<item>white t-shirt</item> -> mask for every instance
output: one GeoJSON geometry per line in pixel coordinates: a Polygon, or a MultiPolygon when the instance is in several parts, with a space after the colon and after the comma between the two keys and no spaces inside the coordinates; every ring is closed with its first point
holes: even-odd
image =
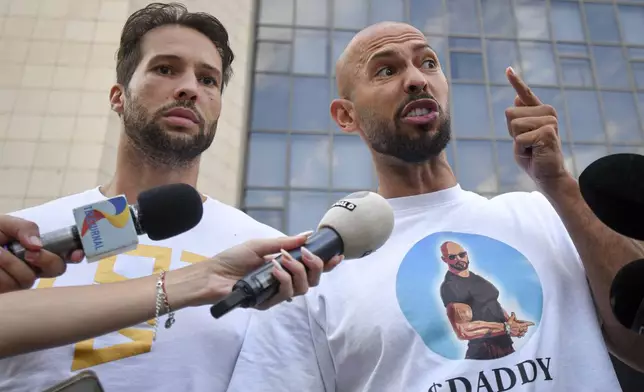
{"type": "Polygon", "coordinates": [[[228,391],[386,392],[557,391],[616,391],[620,390],[601,332],[581,261],[560,219],[545,197],[539,193],[508,193],[489,200],[456,186],[441,192],[389,200],[395,211],[396,223],[392,237],[381,249],[362,259],[346,261],[327,275],[320,286],[289,304],[254,314],[228,391]],[[469,276],[465,277],[449,271],[440,246],[449,241],[458,244],[467,254],[469,276]],[[521,338],[505,335],[504,321],[514,313],[515,319],[534,323],[521,338]],[[447,309],[456,309],[455,303],[468,305],[471,312],[454,312],[469,329],[452,328],[447,309]],[[491,323],[502,327],[500,335],[487,336],[491,323]]]}
{"type": "MultiPolygon", "coordinates": [[[[75,344],[0,360],[0,391],[41,391],[71,376],[77,371],[88,369],[95,371],[107,392],[176,391],[225,391],[247,328],[250,310],[237,309],[222,319],[213,319],[207,306],[195,308],[187,308],[176,312],[176,321],[171,329],[164,329],[162,317],[156,341],[152,342],[152,325],[145,323],[75,344]]],[[[239,210],[209,198],[204,204],[204,215],[199,225],[187,232],[170,239],[156,242],[142,236],[136,251],[88,264],[84,261],[77,265],[69,265],[66,273],[54,280],[44,279],[36,283],[35,287],[90,285],[148,276],[163,269],[177,269],[208,258],[224,250],[249,239],[279,237],[281,233],[254,220],[239,210]]],[[[73,224],[72,208],[105,199],[97,188],[85,192],[60,199],[12,214],[38,223],[42,233],[73,224]]]]}

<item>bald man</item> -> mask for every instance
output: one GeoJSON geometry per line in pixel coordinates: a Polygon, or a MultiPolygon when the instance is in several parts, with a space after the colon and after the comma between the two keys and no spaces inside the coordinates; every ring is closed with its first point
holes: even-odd
{"type": "Polygon", "coordinates": [[[501,358],[514,352],[512,337],[522,338],[526,334],[528,327],[535,325],[533,322],[518,320],[514,312],[510,315],[505,311],[499,302],[499,290],[490,282],[481,276],[471,272],[469,268],[470,264],[468,252],[459,244],[452,241],[445,241],[440,248],[442,261],[448,266],[448,270],[440,287],[440,296],[446,309],[446,313],[454,332],[458,339],[468,341],[468,348],[465,355],[465,359],[490,359],[501,358]]]}
{"type": "Polygon", "coordinates": [[[507,105],[506,117],[517,163],[535,181],[541,192],[513,192],[488,199],[460,188],[446,157],[445,148],[450,139],[449,87],[438,56],[422,33],[408,24],[385,22],[365,28],[353,38],[337,63],[337,84],[340,97],[330,104],[330,114],[343,131],[359,135],[369,149],[379,178],[379,193],[388,199],[395,212],[396,226],[388,242],[372,255],[342,264],[304,297],[264,313],[253,315],[228,391],[334,391],[359,392],[406,391],[543,391],[620,390],[606,346],[625,361],[644,369],[644,342],[617,323],[609,307],[609,284],[617,270],[631,260],[644,258],[644,251],[632,241],[617,235],[597,220],[583,200],[573,177],[565,170],[557,130],[556,111],[539,100],[511,68],[505,70],[509,85],[515,89],[518,97],[507,105]],[[530,309],[531,333],[522,339],[503,329],[516,350],[495,353],[495,359],[464,359],[462,343],[455,338],[439,294],[443,271],[428,255],[447,238],[465,238],[478,254],[485,254],[485,273],[500,278],[513,308],[530,309]]]}

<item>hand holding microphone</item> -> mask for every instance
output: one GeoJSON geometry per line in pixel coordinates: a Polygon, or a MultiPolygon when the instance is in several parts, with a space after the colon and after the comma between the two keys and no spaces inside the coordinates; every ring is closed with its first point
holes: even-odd
{"type": "Polygon", "coordinates": [[[17,217],[2,215],[0,219],[0,293],[5,293],[11,291],[30,288],[39,276],[47,278],[59,276],[65,272],[67,262],[74,263],[80,262],[84,256],[82,250],[71,251],[65,258],[44,249],[38,226],[34,223],[17,217]],[[10,252],[4,247],[18,242],[25,251],[23,261],[10,252]],[[36,271],[40,272],[38,277],[36,271]]]}
{"type": "MultiPolygon", "coordinates": [[[[388,239],[394,227],[394,213],[388,202],[381,196],[375,193],[366,191],[351,194],[334,204],[321,220],[316,231],[304,242],[304,248],[321,260],[331,260],[330,267],[334,267],[337,262],[336,256],[342,255],[347,259],[357,259],[365,256],[381,247],[388,239]]],[[[211,307],[211,314],[217,319],[237,307],[253,307],[261,309],[271,306],[279,300],[274,298],[279,291],[283,295],[285,277],[275,276],[273,263],[266,263],[245,276],[232,285],[232,291],[220,301],[211,307]]],[[[293,265],[293,259],[306,262],[310,257],[305,251],[296,250],[279,256],[274,260],[279,264],[293,265]]],[[[225,259],[225,253],[215,258],[225,259]]]]}

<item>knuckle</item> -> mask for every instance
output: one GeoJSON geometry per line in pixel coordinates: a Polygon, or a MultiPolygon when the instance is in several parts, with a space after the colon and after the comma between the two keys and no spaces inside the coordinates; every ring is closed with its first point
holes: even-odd
{"type": "Polygon", "coordinates": [[[557,117],[557,113],[555,108],[551,105],[547,104],[544,105],[545,109],[546,113],[547,113],[556,118],[557,117]]]}
{"type": "Polygon", "coordinates": [[[514,119],[515,115],[515,109],[510,107],[505,109],[505,114],[506,118],[510,119],[514,119]]]}

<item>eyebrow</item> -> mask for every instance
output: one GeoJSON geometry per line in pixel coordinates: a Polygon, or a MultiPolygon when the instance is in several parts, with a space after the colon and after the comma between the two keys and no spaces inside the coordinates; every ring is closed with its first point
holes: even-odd
{"type": "MultiPolygon", "coordinates": [[[[399,51],[392,49],[387,49],[375,53],[368,58],[367,64],[368,64],[374,61],[395,56],[399,51]]],[[[428,44],[425,43],[421,44],[417,44],[411,49],[415,52],[428,49],[435,53],[437,52],[428,44]]]]}
{"type": "MultiPolygon", "coordinates": [[[[164,60],[181,61],[182,59],[180,56],[172,54],[161,54],[154,56],[151,60],[151,62],[155,62],[160,60],[164,60]]],[[[221,79],[222,74],[219,69],[207,63],[200,62],[197,64],[199,68],[200,67],[215,73],[218,78],[221,79]]]]}

